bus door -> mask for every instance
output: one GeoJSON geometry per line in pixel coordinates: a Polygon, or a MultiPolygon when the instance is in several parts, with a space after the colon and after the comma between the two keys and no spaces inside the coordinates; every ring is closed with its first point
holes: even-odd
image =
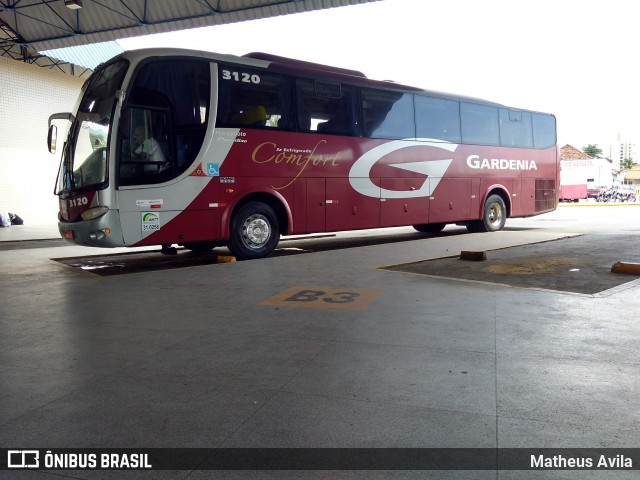
{"type": "Polygon", "coordinates": [[[137,244],[158,231],[169,221],[168,215],[172,213],[167,211],[167,206],[164,200],[165,195],[159,192],[157,188],[138,188],[134,190],[119,190],[117,194],[120,218],[124,240],[125,244],[129,246],[137,244]]]}
{"type": "Polygon", "coordinates": [[[188,167],[198,153],[201,141],[193,134],[193,129],[185,133],[171,125],[169,112],[164,109],[144,108],[128,108],[122,118],[119,130],[120,153],[117,174],[118,183],[117,202],[125,244],[132,245],[136,244],[193,243],[210,240],[220,235],[219,220],[220,205],[215,203],[219,197],[220,185],[215,172],[205,171],[202,167],[193,169],[189,174],[188,167]],[[182,145],[187,145],[193,152],[184,158],[182,145]]]}
{"type": "Polygon", "coordinates": [[[120,189],[117,193],[119,210],[124,240],[126,245],[152,245],[176,243],[180,244],[210,241],[220,237],[220,205],[206,200],[219,198],[220,183],[216,180],[203,176],[190,176],[163,186],[144,186],[133,189],[120,189]],[[206,195],[197,195],[194,199],[194,192],[206,191],[206,195]]]}

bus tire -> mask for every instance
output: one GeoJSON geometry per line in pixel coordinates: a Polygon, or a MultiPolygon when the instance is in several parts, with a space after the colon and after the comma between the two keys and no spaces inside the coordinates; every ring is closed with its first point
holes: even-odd
{"type": "Polygon", "coordinates": [[[240,207],[233,217],[231,223],[228,247],[231,253],[239,260],[257,259],[268,256],[276,247],[280,238],[279,228],[276,215],[271,207],[261,202],[251,201],[240,207]]]}
{"type": "Polygon", "coordinates": [[[484,205],[483,216],[481,220],[471,221],[467,226],[468,231],[472,233],[483,232],[492,232],[501,230],[504,226],[506,221],[507,211],[505,203],[500,195],[495,194],[488,197],[484,205]]]}
{"type": "Polygon", "coordinates": [[[423,233],[438,233],[442,231],[446,225],[445,223],[435,223],[431,224],[423,224],[413,225],[413,228],[417,231],[423,233]]]}

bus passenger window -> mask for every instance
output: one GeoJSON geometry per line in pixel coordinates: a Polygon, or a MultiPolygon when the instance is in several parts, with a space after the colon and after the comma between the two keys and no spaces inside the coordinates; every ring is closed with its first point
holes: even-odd
{"type": "Polygon", "coordinates": [[[415,129],[413,99],[413,95],[395,91],[362,89],[364,135],[373,138],[381,138],[400,139],[415,138],[415,129]]]}
{"type": "Polygon", "coordinates": [[[415,95],[416,122],[416,134],[419,139],[425,139],[438,140],[455,143],[460,143],[460,125],[459,102],[454,100],[415,95]]]}
{"type": "Polygon", "coordinates": [[[305,79],[298,79],[296,85],[298,112],[298,127],[301,132],[317,132],[340,135],[359,135],[358,127],[355,90],[352,86],[305,79]]]}
{"type": "Polygon", "coordinates": [[[221,127],[234,127],[269,128],[291,130],[291,122],[287,123],[286,118],[292,118],[293,111],[290,96],[290,81],[288,77],[282,75],[242,68],[235,66],[219,65],[218,87],[219,95],[216,126],[221,127]]]}
{"type": "Polygon", "coordinates": [[[498,110],[496,107],[486,105],[474,104],[461,102],[461,116],[462,142],[468,144],[491,145],[500,145],[499,133],[498,110]]]}
{"type": "Polygon", "coordinates": [[[552,115],[547,114],[533,113],[533,126],[534,148],[546,148],[555,146],[557,141],[556,134],[556,118],[552,115]]]}
{"type": "Polygon", "coordinates": [[[500,119],[500,138],[502,146],[509,146],[527,148],[533,148],[533,133],[531,112],[501,108],[499,109],[500,119]]]}
{"type": "Polygon", "coordinates": [[[267,116],[266,110],[264,106],[259,105],[253,108],[246,109],[237,113],[237,114],[233,116],[233,123],[251,126],[266,126],[267,116]]]}

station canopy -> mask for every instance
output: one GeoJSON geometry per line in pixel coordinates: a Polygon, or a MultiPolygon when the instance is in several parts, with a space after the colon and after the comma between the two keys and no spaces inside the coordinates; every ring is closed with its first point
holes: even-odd
{"type": "Polygon", "coordinates": [[[92,44],[101,44],[123,38],[217,25],[370,2],[379,0],[185,0],[177,1],[155,0],[0,0],[0,55],[49,68],[55,68],[70,74],[81,76],[82,68],[70,62],[50,57],[42,52],[57,49],[92,44]]]}

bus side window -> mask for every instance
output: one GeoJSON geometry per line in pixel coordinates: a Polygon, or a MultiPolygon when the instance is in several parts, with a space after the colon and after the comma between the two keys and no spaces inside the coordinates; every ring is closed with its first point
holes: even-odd
{"type": "Polygon", "coordinates": [[[293,110],[291,100],[290,78],[286,76],[262,71],[256,71],[242,67],[219,64],[219,87],[219,98],[216,123],[217,127],[254,128],[270,128],[286,130],[292,130],[291,121],[287,123],[286,119],[291,119],[293,110]]]}
{"type": "Polygon", "coordinates": [[[258,106],[251,108],[244,109],[233,116],[232,121],[234,123],[251,126],[266,126],[267,117],[266,108],[262,105],[258,105],[258,106]]]}
{"type": "Polygon", "coordinates": [[[467,144],[490,145],[500,145],[500,133],[498,115],[498,110],[496,107],[484,105],[461,102],[461,124],[462,142],[467,144]]]}
{"type": "Polygon", "coordinates": [[[556,135],[556,121],[554,115],[534,113],[532,121],[533,125],[534,148],[540,148],[538,149],[547,148],[556,145],[557,140],[556,135]]]}
{"type": "Polygon", "coordinates": [[[362,89],[364,135],[373,138],[381,138],[398,139],[415,138],[415,127],[414,116],[413,95],[394,91],[384,90],[362,89]]]}
{"type": "Polygon", "coordinates": [[[533,131],[531,113],[513,109],[499,108],[500,120],[500,140],[502,146],[509,146],[527,148],[533,148],[533,131]]]}
{"type": "Polygon", "coordinates": [[[439,140],[454,143],[460,143],[460,125],[459,102],[454,100],[416,95],[415,98],[416,122],[416,133],[418,138],[426,139],[439,140]]]}
{"type": "Polygon", "coordinates": [[[359,135],[356,102],[356,92],[353,86],[306,79],[298,79],[296,83],[298,118],[298,130],[305,132],[318,132],[331,134],[355,136],[359,135]]]}

